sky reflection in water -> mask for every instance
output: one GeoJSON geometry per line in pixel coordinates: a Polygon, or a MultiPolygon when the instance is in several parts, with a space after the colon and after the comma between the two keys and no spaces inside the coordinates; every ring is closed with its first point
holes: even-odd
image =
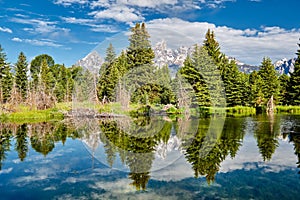
{"type": "MultiPolygon", "coordinates": [[[[281,134],[292,124],[299,124],[300,116],[278,116],[272,121],[264,117],[244,118],[230,118],[226,119],[223,131],[211,152],[207,157],[197,158],[197,146],[194,140],[201,141],[204,126],[199,126],[199,135],[194,136],[193,141],[186,146],[187,137],[180,134],[176,123],[163,124],[164,129],[158,137],[153,137],[156,153],[149,151],[141,157],[125,152],[130,148],[125,142],[117,144],[107,131],[107,128],[118,128],[111,122],[100,123],[100,132],[92,134],[74,127],[61,124],[45,124],[29,125],[23,130],[28,137],[22,137],[21,125],[11,124],[1,124],[1,145],[0,149],[1,157],[0,185],[1,193],[0,199],[57,199],[129,199],[211,199],[230,198],[247,199],[251,198],[258,199],[272,198],[277,199],[295,199],[299,196],[300,186],[297,164],[300,151],[300,145],[299,138],[281,134]],[[146,171],[133,171],[132,159],[136,159],[146,171]],[[9,150],[5,142],[10,137],[9,150]],[[119,147],[122,143],[124,148],[119,147]],[[194,178],[197,173],[198,178],[194,178]]],[[[118,135],[124,140],[131,138],[119,131],[118,135]]],[[[150,141],[136,140],[135,144],[150,141]]],[[[138,152],[134,148],[132,152],[138,152]]]]}

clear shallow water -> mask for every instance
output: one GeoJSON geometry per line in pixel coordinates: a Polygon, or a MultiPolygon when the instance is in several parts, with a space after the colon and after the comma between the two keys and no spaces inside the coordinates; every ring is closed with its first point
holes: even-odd
{"type": "Polygon", "coordinates": [[[281,115],[271,118],[263,116],[240,118],[226,118],[224,123],[214,123],[213,119],[180,121],[173,123],[160,119],[110,120],[103,121],[81,120],[66,123],[15,124],[1,124],[0,129],[0,167],[0,199],[234,199],[298,199],[300,191],[300,177],[298,168],[300,151],[300,136],[287,134],[292,126],[300,123],[300,116],[281,115]]]}

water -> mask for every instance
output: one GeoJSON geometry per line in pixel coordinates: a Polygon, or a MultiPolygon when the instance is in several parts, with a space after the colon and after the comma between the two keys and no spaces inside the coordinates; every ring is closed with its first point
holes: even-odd
{"type": "Polygon", "coordinates": [[[193,119],[189,120],[180,119],[176,122],[160,118],[148,118],[105,120],[101,121],[77,119],[65,122],[29,124],[0,124],[0,199],[297,199],[299,195],[300,185],[299,163],[300,159],[300,135],[289,134],[292,127],[300,123],[300,116],[286,115],[278,115],[273,117],[261,116],[238,118],[226,118],[223,123],[214,118],[197,120],[193,119]]]}

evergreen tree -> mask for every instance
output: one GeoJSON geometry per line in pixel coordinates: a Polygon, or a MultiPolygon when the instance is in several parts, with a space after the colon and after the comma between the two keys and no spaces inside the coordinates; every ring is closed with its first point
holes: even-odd
{"type": "Polygon", "coordinates": [[[9,63],[6,62],[6,55],[3,51],[3,49],[0,44],[0,91],[0,99],[3,103],[7,102],[11,95],[11,91],[13,86],[13,78],[10,67],[9,63]]]}
{"type": "MultiPolygon", "coordinates": [[[[298,49],[296,55],[298,56],[295,63],[294,68],[294,72],[292,73],[291,74],[289,85],[289,94],[290,104],[293,105],[300,105],[300,49],[298,49]]],[[[298,44],[299,46],[300,48],[300,44],[298,44]]]]}
{"type": "Polygon", "coordinates": [[[18,91],[22,96],[23,100],[25,100],[27,95],[27,88],[28,84],[27,73],[28,69],[27,68],[28,64],[26,58],[26,57],[22,51],[19,55],[18,60],[16,64],[16,72],[15,79],[16,87],[18,91]]]}
{"type": "Polygon", "coordinates": [[[46,60],[47,65],[50,69],[51,68],[54,66],[54,61],[52,57],[46,54],[42,54],[37,56],[31,61],[30,66],[30,70],[31,76],[33,83],[35,89],[38,83],[39,76],[41,72],[41,68],[43,60],[46,60]]]}
{"type": "Polygon", "coordinates": [[[105,62],[108,63],[112,63],[116,57],[116,54],[113,46],[110,42],[108,49],[107,47],[106,52],[105,62]]]}
{"type": "Polygon", "coordinates": [[[255,107],[260,106],[262,105],[265,100],[264,93],[263,95],[262,89],[263,81],[261,77],[259,76],[257,71],[254,71],[250,74],[249,79],[250,88],[249,103],[250,105],[255,107]]]}
{"type": "Polygon", "coordinates": [[[261,66],[258,72],[258,75],[261,77],[262,81],[262,92],[266,101],[267,101],[271,98],[272,94],[273,96],[276,102],[277,101],[279,93],[279,84],[278,75],[272,63],[271,59],[267,58],[264,58],[262,62],[261,66]]]}
{"type": "Polygon", "coordinates": [[[110,101],[113,100],[114,93],[116,85],[117,82],[119,77],[118,66],[115,61],[115,53],[112,44],[110,44],[106,51],[105,63],[101,66],[101,68],[99,72],[99,77],[97,89],[98,97],[101,100],[105,100],[103,99],[108,98],[110,101]]]}
{"type": "Polygon", "coordinates": [[[215,64],[208,54],[205,48],[201,48],[196,45],[193,53],[191,58],[189,57],[185,60],[184,65],[179,72],[182,76],[184,78],[191,84],[195,92],[196,101],[199,106],[217,106],[225,104],[224,94],[221,77],[216,65],[215,64]]]}
{"type": "Polygon", "coordinates": [[[45,90],[46,93],[50,93],[54,87],[55,82],[52,72],[50,70],[46,59],[43,59],[41,65],[41,77],[40,75],[41,83],[42,85],[45,90]]]}
{"type": "Polygon", "coordinates": [[[18,153],[19,158],[22,162],[26,158],[28,150],[29,150],[28,146],[27,133],[27,125],[25,124],[23,124],[19,126],[16,133],[16,141],[15,148],[18,153]]]}
{"type": "Polygon", "coordinates": [[[151,65],[153,64],[153,60],[155,56],[153,50],[152,51],[150,40],[149,41],[150,36],[146,29],[145,24],[140,25],[139,23],[136,23],[135,28],[134,26],[131,30],[131,34],[129,38],[130,45],[129,46],[127,52],[127,59],[129,66],[130,70],[132,68],[150,64],[151,65]]]}
{"type": "Polygon", "coordinates": [[[289,101],[288,89],[289,85],[290,77],[288,75],[284,74],[282,74],[279,78],[280,87],[279,96],[278,98],[279,104],[284,105],[288,105],[289,101]]]}
{"type": "Polygon", "coordinates": [[[224,55],[221,53],[219,43],[216,41],[214,32],[209,29],[208,28],[207,34],[206,32],[204,43],[203,41],[203,46],[207,51],[209,56],[211,56],[214,61],[218,66],[221,71],[222,73],[223,71],[223,64],[220,62],[223,62],[224,58],[224,55]]]}

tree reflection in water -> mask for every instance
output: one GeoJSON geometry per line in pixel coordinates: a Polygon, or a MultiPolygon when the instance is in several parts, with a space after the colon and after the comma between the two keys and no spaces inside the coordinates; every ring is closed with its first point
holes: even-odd
{"type": "Polygon", "coordinates": [[[267,116],[261,115],[262,116],[257,116],[256,120],[257,120],[256,126],[254,132],[257,141],[257,145],[259,149],[261,156],[262,154],[263,161],[267,161],[271,160],[272,156],[274,153],[277,147],[279,146],[278,137],[280,133],[280,119],[272,115],[267,116]]]}
{"type": "MultiPolygon", "coordinates": [[[[220,126],[212,120],[218,120],[217,118],[197,119],[190,118],[186,119],[179,119],[175,122],[171,122],[158,117],[140,117],[133,119],[128,118],[108,119],[99,120],[97,119],[73,119],[64,123],[8,124],[0,124],[0,171],[5,161],[7,154],[11,149],[11,144],[14,144],[14,149],[18,154],[20,161],[25,161],[28,153],[30,143],[34,150],[46,156],[54,149],[57,142],[61,142],[65,144],[67,138],[79,139],[89,144],[93,152],[97,149],[102,142],[106,156],[106,161],[109,167],[113,167],[118,157],[124,166],[128,166],[129,170],[128,178],[132,180],[131,185],[138,190],[145,190],[150,179],[150,174],[153,169],[153,165],[158,145],[164,144],[168,145],[171,134],[175,134],[181,145],[179,149],[183,152],[186,161],[191,164],[195,177],[205,176],[208,183],[213,182],[217,173],[220,169],[222,162],[229,157],[234,158],[241,147],[242,143],[249,121],[254,123],[253,129],[259,151],[264,161],[270,160],[279,144],[277,139],[280,133],[281,117],[275,117],[257,116],[252,118],[226,118],[224,126],[220,126]],[[217,124],[216,126],[211,127],[211,124],[217,124]],[[15,137],[15,143],[12,142],[15,137]]],[[[288,134],[290,140],[293,144],[295,153],[298,157],[298,168],[300,168],[300,135],[294,134],[288,134]]]]}
{"type": "Polygon", "coordinates": [[[128,166],[130,170],[129,177],[134,182],[130,183],[138,190],[145,190],[150,177],[150,173],[153,161],[155,158],[155,146],[161,141],[167,142],[170,136],[172,125],[170,122],[165,121],[155,118],[139,117],[130,122],[126,122],[131,126],[125,126],[124,119],[118,119],[123,121],[123,123],[117,120],[101,120],[100,125],[103,135],[100,140],[104,143],[105,151],[107,155],[107,161],[111,168],[117,152],[118,152],[123,163],[128,166]]]}
{"type": "Polygon", "coordinates": [[[225,122],[223,127],[215,127],[217,133],[219,128],[221,129],[221,135],[218,137],[211,132],[208,132],[211,121],[217,119],[203,119],[199,120],[198,132],[192,140],[191,144],[183,147],[186,151],[185,156],[188,162],[192,164],[192,166],[196,178],[200,175],[205,176],[208,183],[214,182],[216,173],[219,171],[221,163],[229,155],[233,158],[236,154],[242,144],[242,140],[245,134],[244,129],[244,120],[238,120],[230,118],[226,118],[225,122]]]}

